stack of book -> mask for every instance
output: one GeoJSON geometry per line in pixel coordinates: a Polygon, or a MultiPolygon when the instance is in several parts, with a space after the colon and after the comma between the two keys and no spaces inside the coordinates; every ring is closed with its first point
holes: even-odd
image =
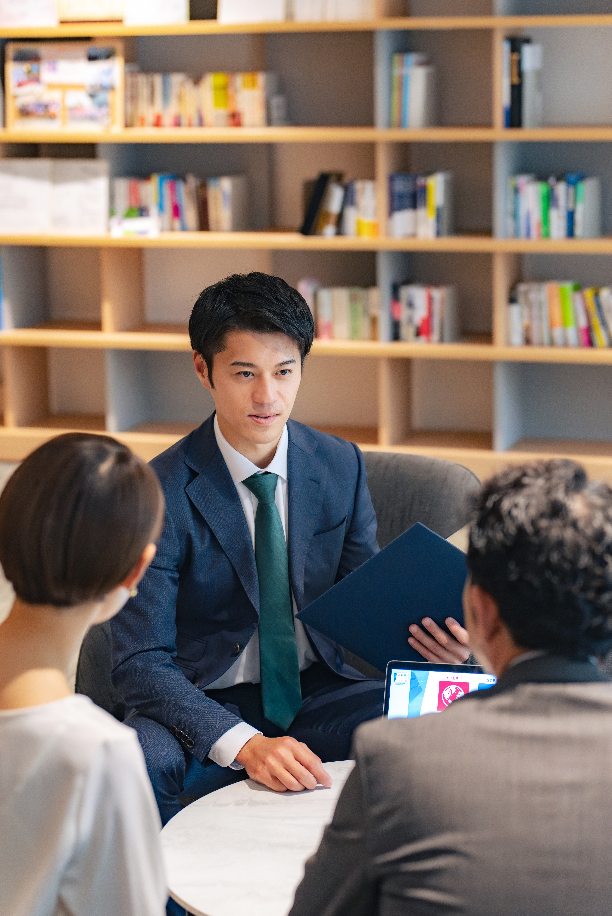
{"type": "Polygon", "coordinates": [[[451,235],[453,231],[452,172],[437,172],[430,175],[418,175],[407,173],[394,173],[389,176],[389,216],[388,233],[391,237],[400,238],[406,237],[431,238],[451,235]]]}
{"type": "Polygon", "coordinates": [[[390,127],[411,128],[422,128],[432,126],[435,122],[435,69],[429,62],[426,54],[418,52],[392,54],[390,127]]]}
{"type": "Polygon", "coordinates": [[[111,234],[116,236],[131,235],[155,235],[162,231],[243,231],[248,229],[247,180],[245,175],[225,176],[200,179],[188,174],[184,179],[172,174],[155,174],[146,179],[118,178],[113,180],[111,188],[111,234]]]}
{"type": "Polygon", "coordinates": [[[534,174],[523,174],[511,176],[509,180],[507,206],[507,236],[513,238],[549,238],[553,239],[576,238],[592,238],[601,236],[601,183],[599,177],[586,177],[581,173],[569,173],[561,178],[551,177],[547,180],[538,180],[534,174]]]}
{"type": "Polygon", "coordinates": [[[125,107],[127,127],[262,127],[272,124],[279,126],[279,121],[286,120],[286,107],[283,96],[279,93],[276,75],[268,72],[206,73],[195,83],[186,73],[143,73],[129,64],[125,76],[125,107]]]}
{"type": "Polygon", "coordinates": [[[299,289],[305,297],[314,313],[316,338],[321,339],[352,340],[378,340],[379,292],[377,287],[321,287],[316,281],[304,280],[299,283],[299,289]]]}
{"type": "Polygon", "coordinates": [[[331,237],[338,234],[363,237],[378,237],[379,227],[375,182],[370,179],[357,179],[344,184],[342,172],[326,172],[319,175],[317,179],[306,183],[304,191],[305,213],[301,233],[305,235],[320,235],[331,237]]]}
{"type": "Polygon", "coordinates": [[[503,41],[503,75],[502,82],[504,127],[537,128],[541,126],[543,118],[542,85],[542,45],[533,43],[529,37],[509,37],[503,41]]]}
{"type": "Polygon", "coordinates": [[[457,341],[459,337],[457,295],[455,286],[431,286],[406,282],[397,282],[392,285],[391,308],[391,340],[396,341],[444,343],[457,341]]]}
{"type": "Polygon", "coordinates": [[[525,282],[517,284],[508,305],[508,338],[510,346],[529,346],[610,347],[612,339],[612,287],[594,287],[582,288],[577,282],[567,281],[563,282],[525,282]]]}

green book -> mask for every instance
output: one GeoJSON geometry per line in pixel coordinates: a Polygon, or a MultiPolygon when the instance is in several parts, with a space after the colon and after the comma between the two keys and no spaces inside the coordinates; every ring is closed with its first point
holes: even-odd
{"type": "Polygon", "coordinates": [[[565,332],[565,341],[567,346],[574,347],[579,347],[579,335],[575,315],[573,301],[573,292],[580,289],[580,284],[573,282],[565,282],[559,284],[559,294],[560,298],[562,319],[565,332]]]}
{"type": "Polygon", "coordinates": [[[541,221],[541,238],[550,238],[550,220],[549,216],[550,204],[550,187],[549,182],[539,181],[540,199],[541,221]]]}

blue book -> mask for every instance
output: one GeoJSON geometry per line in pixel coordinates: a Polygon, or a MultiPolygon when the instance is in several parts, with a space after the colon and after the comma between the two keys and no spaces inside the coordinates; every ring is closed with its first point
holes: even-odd
{"type": "Polygon", "coordinates": [[[575,235],[575,219],[576,197],[576,187],[580,181],[584,180],[584,173],[569,173],[564,177],[567,184],[567,238],[573,238],[575,235]]]}
{"type": "Polygon", "coordinates": [[[445,629],[444,620],[450,616],[463,625],[462,594],[467,574],[465,556],[461,551],[418,522],[385,548],[298,613],[298,619],[332,639],[383,672],[389,660],[422,661],[423,657],[408,645],[409,626],[428,616],[445,629]]]}

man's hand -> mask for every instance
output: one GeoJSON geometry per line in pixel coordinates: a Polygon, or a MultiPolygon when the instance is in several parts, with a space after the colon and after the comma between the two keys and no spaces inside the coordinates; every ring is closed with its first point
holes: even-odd
{"type": "Polygon", "coordinates": [[[436,663],[447,663],[460,664],[465,662],[470,655],[468,631],[452,618],[448,617],[445,622],[452,634],[452,637],[429,618],[423,618],[422,623],[428,632],[426,632],[417,625],[410,625],[411,636],[408,640],[409,644],[429,661],[436,663]]]}
{"type": "Polygon", "coordinates": [[[244,745],[235,758],[244,767],[250,778],[278,792],[289,790],[298,791],[305,789],[314,789],[319,783],[326,787],[331,786],[332,780],[328,773],[323,769],[320,758],[308,749],[307,745],[288,736],[277,738],[267,738],[262,735],[255,735],[244,745]]]}

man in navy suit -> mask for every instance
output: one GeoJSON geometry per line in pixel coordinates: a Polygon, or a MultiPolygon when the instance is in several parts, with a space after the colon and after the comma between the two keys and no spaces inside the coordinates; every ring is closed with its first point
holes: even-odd
{"type": "MultiPolygon", "coordinates": [[[[164,823],[180,809],[180,796],[217,788],[247,775],[277,791],[297,790],[331,782],[320,761],[348,758],[353,730],[363,722],[382,715],[383,682],[365,678],[345,663],[341,647],[293,619],[297,612],[377,552],[375,515],[368,490],[362,455],[356,446],[289,420],[314,332],[312,315],[303,297],[279,278],[255,273],[230,277],[204,290],[195,304],[189,327],[196,373],[215,400],[215,415],[152,462],[164,488],[168,511],[157,554],[135,597],[113,621],[114,682],[131,712],[126,721],[137,729],[164,823]]],[[[450,649],[465,659],[468,651],[458,643],[450,649]]]]}

